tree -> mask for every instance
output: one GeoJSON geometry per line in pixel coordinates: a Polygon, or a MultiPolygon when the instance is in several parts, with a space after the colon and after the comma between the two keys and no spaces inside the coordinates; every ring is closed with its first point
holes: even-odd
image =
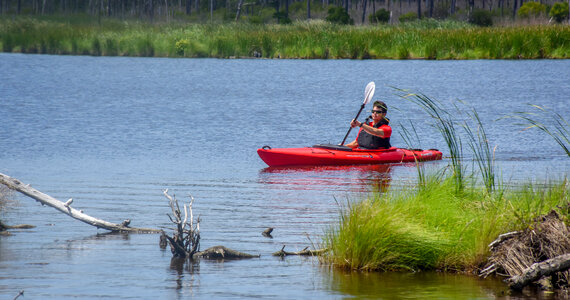
{"type": "Polygon", "coordinates": [[[342,7],[335,6],[328,9],[328,17],[327,15],[326,20],[333,23],[344,24],[348,24],[353,25],[354,21],[342,7]]]}
{"type": "MultiPolygon", "coordinates": [[[[389,22],[390,18],[390,12],[383,8],[382,8],[378,10],[373,14],[369,16],[369,19],[370,23],[385,23],[389,22]]],[[[415,13],[414,16],[415,18],[415,13]]]]}
{"type": "Polygon", "coordinates": [[[560,23],[567,19],[569,11],[569,6],[567,2],[556,2],[552,7],[549,13],[549,16],[554,19],[557,23],[560,23]]]}
{"type": "Polygon", "coordinates": [[[538,2],[525,2],[520,8],[518,12],[518,16],[524,18],[535,17],[539,16],[544,13],[546,13],[546,5],[542,4],[538,2]]]}

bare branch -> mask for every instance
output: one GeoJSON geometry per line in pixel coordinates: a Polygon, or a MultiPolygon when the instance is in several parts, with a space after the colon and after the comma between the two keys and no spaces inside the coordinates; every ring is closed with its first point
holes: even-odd
{"type": "Polygon", "coordinates": [[[28,184],[24,184],[18,180],[9,176],[0,173],[0,182],[8,187],[36,200],[43,205],[48,205],[73,218],[93,226],[116,232],[160,233],[160,229],[128,227],[126,223],[118,224],[109,222],[89,216],[81,210],[74,209],[70,206],[73,201],[71,198],[65,203],[56,199],[33,188],[28,184]]]}

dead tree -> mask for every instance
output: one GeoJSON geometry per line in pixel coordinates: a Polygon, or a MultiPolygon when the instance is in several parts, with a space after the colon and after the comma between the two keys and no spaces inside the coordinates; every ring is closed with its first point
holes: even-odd
{"type": "Polygon", "coordinates": [[[174,258],[195,259],[201,258],[208,259],[238,259],[259,257],[259,255],[253,255],[237,251],[221,246],[217,246],[211,247],[203,251],[199,251],[200,243],[200,231],[199,227],[200,219],[199,217],[194,220],[192,209],[194,198],[190,196],[191,200],[189,204],[183,204],[184,215],[182,215],[178,201],[174,195],[170,196],[167,189],[162,192],[169,200],[169,205],[172,211],[172,216],[168,215],[172,223],[176,225],[175,232],[172,237],[163,232],[160,243],[161,247],[165,246],[165,241],[169,244],[174,258]]]}
{"type": "Polygon", "coordinates": [[[162,192],[169,200],[169,205],[172,211],[172,216],[168,215],[169,219],[176,225],[176,230],[172,237],[168,236],[163,231],[162,237],[166,238],[171,249],[171,251],[174,257],[183,258],[191,258],[199,249],[200,238],[199,225],[200,220],[198,217],[194,223],[194,219],[192,209],[194,198],[190,196],[191,200],[188,205],[184,204],[184,215],[183,217],[178,202],[175,196],[170,196],[167,189],[162,192]]]}
{"type": "Polygon", "coordinates": [[[131,221],[127,219],[120,224],[113,223],[92,217],[86,214],[82,211],[71,207],[73,200],[71,198],[65,202],[60,201],[31,187],[29,184],[24,184],[16,179],[0,173],[0,182],[8,187],[34,199],[44,205],[48,205],[73,218],[93,226],[115,232],[126,232],[149,233],[157,233],[162,232],[158,229],[146,228],[129,227],[131,221]]]}

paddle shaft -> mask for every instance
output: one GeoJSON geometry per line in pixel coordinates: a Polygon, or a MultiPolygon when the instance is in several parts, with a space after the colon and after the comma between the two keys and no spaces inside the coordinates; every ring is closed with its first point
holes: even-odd
{"type": "MultiPolygon", "coordinates": [[[[364,102],[361,106],[361,107],[356,116],[354,119],[355,120],[357,120],[360,114],[364,108],[366,104],[364,102]]],[[[340,145],[344,145],[345,142],[351,131],[352,127],[349,127],[349,129],[342,142],[340,145]]]]}

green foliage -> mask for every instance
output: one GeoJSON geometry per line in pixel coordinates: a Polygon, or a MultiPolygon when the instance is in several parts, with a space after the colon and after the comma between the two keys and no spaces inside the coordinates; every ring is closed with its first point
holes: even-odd
{"type": "Polygon", "coordinates": [[[374,13],[369,16],[369,19],[370,23],[374,24],[377,23],[388,23],[390,20],[390,12],[387,10],[383,8],[382,8],[380,9],[379,9],[374,13]]]}
{"type": "Polygon", "coordinates": [[[248,21],[252,24],[264,24],[263,18],[260,16],[252,16],[248,18],[248,21]]]}
{"type": "MultiPolygon", "coordinates": [[[[7,52],[88,55],[151,56],[164,57],[206,57],[251,56],[257,52],[268,58],[303,58],[324,59],[328,58],[381,59],[387,58],[408,59],[478,59],[570,58],[570,26],[547,26],[503,27],[480,28],[466,22],[446,20],[425,19],[402,23],[396,26],[344,26],[321,20],[298,21],[286,26],[273,24],[261,26],[245,21],[237,23],[200,25],[184,23],[156,24],[131,22],[121,22],[102,20],[99,26],[96,21],[90,24],[84,20],[75,24],[29,18],[4,18],[0,15],[0,50],[7,52]],[[187,42],[176,43],[183,40],[187,42]]],[[[267,8],[255,13],[266,23],[270,23],[274,9],[267,8]]]]}
{"type": "Polygon", "coordinates": [[[469,23],[484,27],[488,27],[493,25],[492,13],[486,10],[478,9],[473,11],[473,12],[469,18],[469,23]]]}
{"type": "Polygon", "coordinates": [[[323,246],[330,250],[322,260],[342,268],[358,270],[430,270],[437,269],[470,270],[484,264],[489,245],[498,235],[510,231],[520,230],[533,226],[537,216],[544,215],[553,209],[566,208],[569,202],[570,187],[566,179],[555,183],[530,184],[505,190],[501,189],[490,193],[473,185],[460,194],[456,194],[455,181],[440,174],[427,176],[427,184],[422,187],[386,192],[375,192],[367,199],[341,207],[339,222],[329,228],[323,239],[323,246]]]}
{"type": "Polygon", "coordinates": [[[185,52],[190,48],[190,41],[187,39],[181,39],[175,42],[175,50],[176,54],[183,56],[184,56],[185,52]]]}
{"type": "Polygon", "coordinates": [[[334,6],[330,8],[329,7],[328,14],[326,20],[332,23],[342,24],[347,25],[352,25],[354,24],[354,20],[345,12],[344,8],[343,8],[339,6],[334,6]]]}
{"type": "Polygon", "coordinates": [[[551,17],[558,23],[560,23],[563,21],[568,18],[569,8],[569,6],[567,2],[558,2],[554,4],[550,10],[549,15],[551,17]]]}
{"type": "Polygon", "coordinates": [[[291,24],[292,22],[287,13],[282,11],[278,11],[273,14],[273,16],[276,20],[277,18],[277,23],[280,24],[291,24]]]}
{"type": "Polygon", "coordinates": [[[400,23],[408,22],[417,20],[417,13],[415,12],[408,12],[408,13],[400,15],[399,18],[398,17],[400,23]]]}
{"type": "Polygon", "coordinates": [[[526,18],[533,17],[537,17],[541,15],[542,14],[546,13],[546,5],[542,4],[538,2],[525,2],[520,8],[517,13],[519,17],[526,18]]]}

